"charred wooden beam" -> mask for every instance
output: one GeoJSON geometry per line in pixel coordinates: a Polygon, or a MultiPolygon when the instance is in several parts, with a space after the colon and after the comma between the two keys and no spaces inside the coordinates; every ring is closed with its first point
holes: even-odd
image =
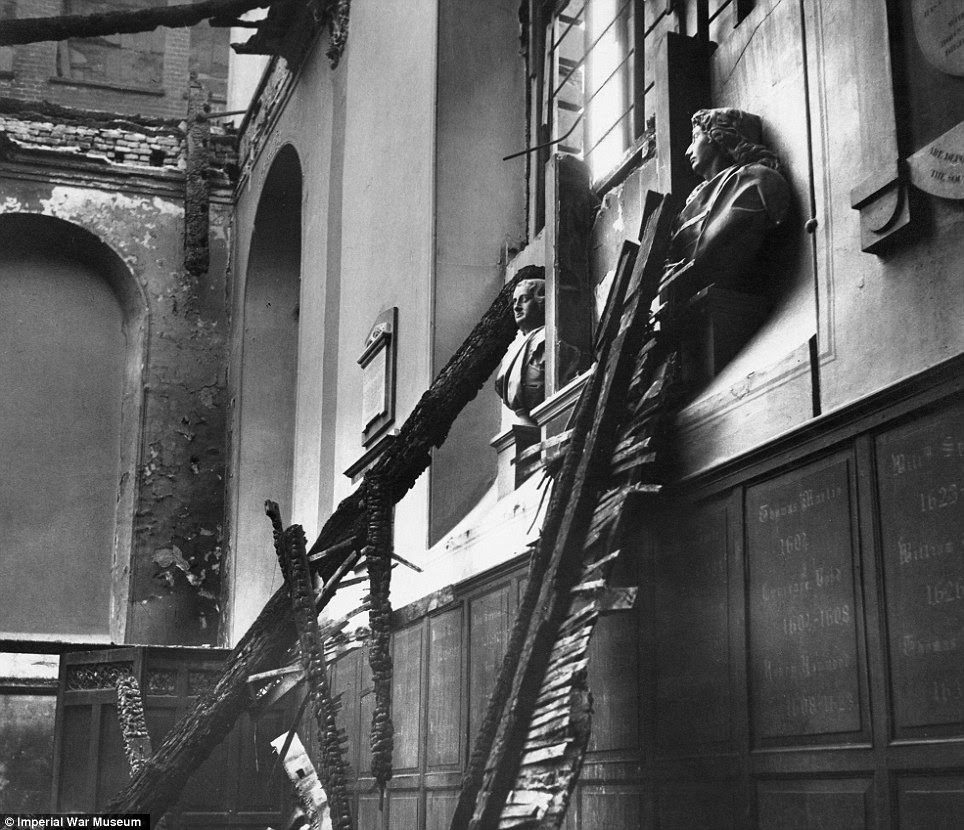
{"type": "Polygon", "coordinates": [[[151,31],[159,27],[179,28],[193,26],[207,19],[237,17],[253,9],[269,7],[275,0],[204,0],[196,3],[188,3],[172,6],[155,6],[134,11],[120,11],[91,14],[5,20],[0,28],[0,47],[44,41],[58,41],[70,38],[80,38],[151,31]]]}
{"type": "Polygon", "coordinates": [[[125,752],[132,775],[136,774],[153,752],[150,735],[147,730],[140,687],[135,678],[129,675],[119,677],[116,686],[118,719],[124,743],[125,752]]]}
{"type": "Polygon", "coordinates": [[[394,728],[391,717],[391,695],[393,670],[391,654],[391,606],[389,597],[393,540],[393,504],[389,499],[382,482],[376,477],[366,476],[366,503],[368,518],[368,543],[364,550],[370,583],[371,609],[369,613],[371,633],[369,659],[374,685],[374,703],[370,736],[371,750],[371,770],[383,798],[386,785],[392,777],[392,758],[394,742],[394,728]]]}
{"type": "MultiPolygon", "coordinates": [[[[239,716],[253,704],[247,690],[247,677],[283,665],[287,651],[295,639],[295,630],[285,589],[278,590],[229,656],[214,687],[199,699],[194,709],[178,723],[146,765],[110,803],[110,812],[149,813],[157,820],[176,800],[193,772],[228,733],[239,716]]],[[[401,428],[395,441],[372,468],[381,474],[392,504],[399,502],[429,464],[431,448],[441,446],[458,413],[473,399],[500,362],[517,332],[510,306],[517,278],[506,285],[472,332],[438,375],[401,428]]],[[[308,555],[331,548],[350,538],[365,538],[364,485],[341,503],[325,524],[308,555]]],[[[318,572],[332,593],[322,595],[316,606],[319,610],[327,603],[338,583],[334,576],[354,553],[349,545],[318,561],[318,572]]]]}
{"type": "Polygon", "coordinates": [[[333,830],[352,830],[352,826],[341,737],[336,720],[338,706],[331,694],[324,655],[324,646],[319,631],[316,615],[312,582],[303,529],[298,525],[293,525],[282,533],[280,547],[285,561],[289,592],[301,649],[301,656],[313,709],[318,727],[317,735],[322,763],[322,781],[329,800],[333,830]]]}

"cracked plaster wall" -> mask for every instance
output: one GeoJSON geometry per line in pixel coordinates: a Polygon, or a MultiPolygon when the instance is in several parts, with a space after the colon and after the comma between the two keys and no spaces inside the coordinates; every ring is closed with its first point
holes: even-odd
{"type": "Polygon", "coordinates": [[[183,268],[183,191],[172,188],[169,196],[126,190],[95,189],[81,179],[76,186],[55,185],[16,172],[3,177],[2,213],[31,213],[59,218],[85,229],[107,244],[126,265],[146,308],[147,336],[136,385],[142,386],[139,436],[132,457],[137,461],[131,556],[115,563],[114,596],[129,594],[130,613],[123,602],[115,609],[111,629],[112,639],[138,643],[181,644],[214,643],[217,638],[223,496],[227,312],[226,279],[229,205],[213,203],[211,219],[211,267],[206,275],[194,279],[183,268]]]}

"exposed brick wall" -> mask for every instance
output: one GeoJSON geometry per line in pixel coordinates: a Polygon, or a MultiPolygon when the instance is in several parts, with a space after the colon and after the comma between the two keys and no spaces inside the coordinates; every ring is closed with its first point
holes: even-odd
{"type": "MultiPolygon", "coordinates": [[[[186,122],[156,125],[139,124],[125,119],[115,119],[98,122],[85,113],[53,112],[35,112],[0,113],[0,133],[25,148],[60,148],[84,157],[140,166],[186,168],[185,144],[186,122]]],[[[235,136],[219,124],[211,124],[211,168],[232,172],[237,162],[235,136]]]]}

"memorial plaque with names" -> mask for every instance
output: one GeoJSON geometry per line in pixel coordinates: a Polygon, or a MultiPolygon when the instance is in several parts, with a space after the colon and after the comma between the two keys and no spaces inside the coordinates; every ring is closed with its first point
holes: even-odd
{"type": "Polygon", "coordinates": [[[964,723],[964,407],[958,407],[884,434],[877,440],[876,451],[886,603],[896,730],[964,723]]]}
{"type": "Polygon", "coordinates": [[[859,732],[861,725],[855,592],[848,461],[838,460],[789,473],[746,490],[746,517],[749,612],[751,722],[756,740],[859,732]]]}
{"type": "Polygon", "coordinates": [[[728,640],[727,529],[725,505],[718,504],[683,508],[684,514],[672,521],[660,544],[656,562],[656,583],[659,587],[656,599],[657,653],[657,743],[663,750],[682,745],[722,742],[730,738],[730,665],[728,640]]]}

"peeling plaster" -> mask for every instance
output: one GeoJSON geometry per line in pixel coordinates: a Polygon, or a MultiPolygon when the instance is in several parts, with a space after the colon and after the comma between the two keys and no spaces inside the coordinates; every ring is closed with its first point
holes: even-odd
{"type": "Polygon", "coordinates": [[[227,366],[229,316],[225,269],[230,238],[230,204],[212,204],[211,268],[201,281],[186,274],[183,262],[183,203],[153,194],[107,191],[87,186],[81,176],[76,186],[4,177],[0,212],[40,214],[67,221],[92,233],[117,254],[138,285],[147,334],[139,387],[143,396],[142,428],[137,453],[137,478],[130,560],[116,563],[118,571],[130,569],[130,614],[125,637],[130,642],[195,645],[217,643],[220,587],[221,527],[223,522],[226,419],[225,389],[227,366]]]}

